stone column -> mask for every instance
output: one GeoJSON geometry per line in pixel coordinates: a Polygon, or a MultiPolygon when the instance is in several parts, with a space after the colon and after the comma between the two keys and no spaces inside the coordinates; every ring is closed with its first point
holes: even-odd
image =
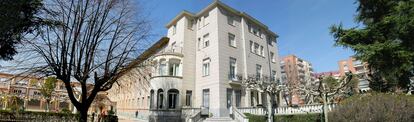
{"type": "Polygon", "coordinates": [[[252,98],[250,89],[246,89],[244,90],[243,90],[245,94],[244,96],[245,100],[244,98],[245,103],[244,101],[245,104],[245,107],[249,107],[251,104],[251,96],[252,98]]]}
{"type": "Polygon", "coordinates": [[[258,97],[257,95],[258,103],[256,104],[259,104],[263,106],[264,106],[263,103],[262,98],[263,100],[262,96],[263,98],[262,94],[263,93],[258,91],[257,93],[258,97]]]}
{"type": "Polygon", "coordinates": [[[168,93],[166,92],[169,90],[164,91],[163,105],[163,109],[168,109],[169,105],[168,107],[168,93]]]}
{"type": "Polygon", "coordinates": [[[25,110],[27,107],[28,102],[28,98],[24,98],[24,105],[23,106],[25,110]]]}

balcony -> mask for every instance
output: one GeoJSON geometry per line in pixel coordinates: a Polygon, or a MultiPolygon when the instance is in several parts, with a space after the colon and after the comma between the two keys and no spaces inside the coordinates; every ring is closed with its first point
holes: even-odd
{"type": "Polygon", "coordinates": [[[241,76],[240,75],[232,74],[228,74],[229,84],[237,85],[241,85],[241,76]]]}
{"type": "Polygon", "coordinates": [[[156,56],[155,54],[155,57],[160,56],[171,55],[181,57],[183,57],[182,47],[176,47],[172,48],[165,48],[161,50],[160,51],[156,56]]]}

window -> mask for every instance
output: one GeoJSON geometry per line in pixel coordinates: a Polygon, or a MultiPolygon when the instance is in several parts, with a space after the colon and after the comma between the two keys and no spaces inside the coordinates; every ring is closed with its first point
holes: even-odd
{"type": "Polygon", "coordinates": [[[236,74],[237,73],[236,69],[237,71],[236,66],[236,59],[235,58],[231,58],[230,56],[230,62],[229,63],[230,67],[229,76],[230,80],[236,80],[236,74]]]}
{"type": "Polygon", "coordinates": [[[228,24],[234,26],[235,26],[235,20],[233,16],[229,15],[227,17],[228,24]]]}
{"type": "Polygon", "coordinates": [[[201,29],[202,27],[202,21],[201,16],[198,20],[198,28],[201,29]]]}
{"type": "Polygon", "coordinates": [[[187,90],[186,93],[186,104],[184,105],[188,106],[192,106],[191,105],[192,91],[191,90],[187,90]]]}
{"type": "Polygon", "coordinates": [[[207,58],[203,60],[202,72],[203,74],[201,75],[206,76],[210,75],[209,74],[210,69],[209,71],[210,61],[210,60],[211,59],[207,58]]]}
{"type": "Polygon", "coordinates": [[[173,42],[171,45],[171,51],[174,52],[175,52],[176,42],[173,42]]]}
{"type": "Polygon", "coordinates": [[[253,52],[254,48],[253,41],[250,40],[250,44],[249,42],[250,46],[250,52],[253,52]]]}
{"type": "Polygon", "coordinates": [[[202,102],[203,107],[207,107],[208,109],[209,105],[209,89],[203,89],[203,99],[202,100],[203,104],[202,102]]]}
{"type": "Polygon", "coordinates": [[[267,36],[267,41],[269,45],[273,45],[273,40],[271,36],[267,36]]]}
{"type": "Polygon", "coordinates": [[[180,60],[176,59],[170,59],[169,62],[169,75],[172,76],[181,76],[180,73],[181,75],[180,70],[180,60]]]}
{"type": "Polygon", "coordinates": [[[188,20],[188,26],[187,24],[188,29],[193,30],[195,21],[192,19],[190,20],[188,20]]]}
{"type": "Polygon", "coordinates": [[[204,48],[209,46],[210,42],[209,44],[209,34],[208,33],[203,36],[204,45],[203,46],[204,48]]]}
{"type": "Polygon", "coordinates": [[[235,100],[236,107],[240,107],[241,105],[241,90],[235,90],[235,92],[236,102],[235,100]]]}
{"type": "Polygon", "coordinates": [[[259,54],[260,51],[259,50],[260,47],[258,43],[254,43],[254,52],[255,54],[259,54]]]}
{"type": "Polygon", "coordinates": [[[172,30],[173,35],[177,34],[176,33],[176,25],[173,25],[172,30]]]}
{"type": "Polygon", "coordinates": [[[208,21],[209,13],[206,13],[206,15],[204,15],[204,26],[208,25],[209,24],[208,21]]]}
{"type": "Polygon", "coordinates": [[[233,90],[231,89],[227,89],[227,108],[229,109],[232,105],[232,94],[233,90]]]}
{"type": "Polygon", "coordinates": [[[198,49],[201,49],[202,46],[200,45],[202,45],[201,38],[198,38],[198,49]]]}
{"type": "Polygon", "coordinates": [[[263,56],[264,56],[264,47],[262,46],[260,46],[260,55],[263,56]]]}
{"type": "Polygon", "coordinates": [[[166,65],[167,63],[165,59],[161,59],[160,62],[159,66],[159,70],[158,73],[159,71],[159,76],[163,76],[166,75],[166,70],[167,66],[166,65]]]}
{"type": "Polygon", "coordinates": [[[158,95],[156,96],[158,96],[157,100],[157,104],[158,108],[163,108],[163,103],[164,97],[163,90],[161,89],[158,90],[158,95]]]}
{"type": "Polygon", "coordinates": [[[271,81],[276,81],[276,71],[272,70],[271,81]]]}
{"type": "Polygon", "coordinates": [[[258,64],[256,64],[256,77],[258,81],[261,77],[262,75],[262,66],[258,64]]]}
{"type": "Polygon", "coordinates": [[[179,91],[175,89],[170,89],[172,90],[168,90],[168,106],[169,104],[168,108],[175,109],[177,105],[178,101],[178,97],[179,91]]]}
{"type": "Polygon", "coordinates": [[[236,47],[235,35],[230,33],[228,33],[228,37],[229,45],[233,47],[236,47]]]}
{"type": "Polygon", "coordinates": [[[274,53],[272,52],[270,52],[270,57],[272,62],[277,62],[275,60],[274,53]]]}

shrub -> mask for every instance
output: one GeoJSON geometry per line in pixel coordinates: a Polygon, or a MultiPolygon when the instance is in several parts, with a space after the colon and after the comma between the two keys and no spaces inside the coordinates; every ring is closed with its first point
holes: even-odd
{"type": "MultiPolygon", "coordinates": [[[[301,114],[297,115],[278,115],[274,117],[274,121],[279,122],[279,121],[286,122],[320,122],[322,117],[321,114],[301,114]]],[[[245,114],[249,120],[249,122],[265,122],[267,121],[267,117],[262,115],[255,115],[247,113],[245,113],[245,114]]]]}
{"type": "Polygon", "coordinates": [[[390,121],[403,121],[407,122],[410,121],[414,121],[414,97],[412,96],[391,94],[382,94],[372,93],[374,94],[357,95],[345,100],[329,114],[329,119],[339,122],[360,121],[369,122],[390,121]]]}

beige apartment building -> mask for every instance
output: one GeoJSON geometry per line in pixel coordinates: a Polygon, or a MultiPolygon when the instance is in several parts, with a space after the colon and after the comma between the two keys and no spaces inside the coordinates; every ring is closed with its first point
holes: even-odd
{"type": "Polygon", "coordinates": [[[359,82],[358,86],[361,92],[369,90],[370,88],[369,89],[368,75],[369,72],[368,65],[366,62],[362,62],[358,60],[353,57],[350,57],[350,58],[343,60],[338,61],[339,72],[341,76],[345,76],[345,72],[346,73],[350,72],[359,76],[359,82]]]}
{"type": "MultiPolygon", "coordinates": [[[[289,87],[297,87],[302,84],[305,85],[310,83],[314,81],[312,64],[294,55],[290,55],[283,57],[281,60],[281,68],[282,72],[281,73],[282,77],[282,81],[286,83],[289,87]]],[[[296,105],[303,104],[303,98],[301,98],[305,95],[301,95],[300,91],[296,90],[292,90],[290,94],[291,94],[289,99],[290,103],[288,104],[292,105],[296,105]]]]}
{"type": "MultiPolygon", "coordinates": [[[[0,96],[2,100],[1,104],[3,110],[4,109],[8,108],[13,105],[20,107],[18,109],[24,109],[28,111],[45,111],[46,107],[46,101],[40,92],[41,86],[44,82],[45,79],[31,76],[17,76],[12,74],[0,73],[0,96]],[[12,97],[16,97],[18,99],[12,99],[12,97]]],[[[62,109],[73,110],[73,107],[68,97],[67,96],[67,92],[64,86],[63,82],[57,82],[51,99],[50,110],[53,112],[58,112],[62,110],[62,109]]]]}
{"type": "Polygon", "coordinates": [[[231,107],[243,107],[260,106],[265,105],[266,100],[264,96],[261,92],[243,88],[241,81],[237,76],[241,76],[246,77],[250,75],[262,76],[269,76],[275,82],[279,81],[281,75],[278,56],[277,41],[276,42],[277,35],[273,32],[265,25],[247,14],[239,11],[228,6],[219,1],[215,1],[199,12],[193,13],[186,11],[181,12],[166,25],[168,32],[167,36],[161,39],[137,58],[143,61],[137,61],[140,67],[124,76],[120,81],[118,85],[114,85],[109,94],[109,98],[116,103],[117,115],[130,116],[134,117],[144,115],[148,115],[150,121],[181,121],[177,118],[186,114],[184,110],[188,109],[201,110],[201,114],[206,114],[213,118],[228,117],[231,113],[231,107]]]}

